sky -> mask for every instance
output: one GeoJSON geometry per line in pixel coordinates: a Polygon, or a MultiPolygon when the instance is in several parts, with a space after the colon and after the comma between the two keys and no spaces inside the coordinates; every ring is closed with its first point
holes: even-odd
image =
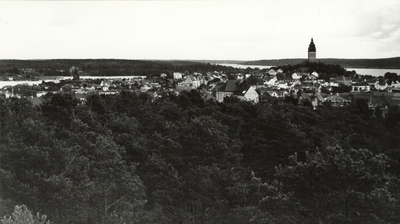
{"type": "Polygon", "coordinates": [[[289,0],[263,1],[247,0],[233,1],[229,0],[167,1],[162,0],[158,1],[0,1],[0,59],[77,59],[100,58],[132,59],[237,60],[251,60],[297,58],[307,58],[307,49],[312,37],[316,46],[317,58],[384,58],[400,56],[400,0],[289,0]]]}

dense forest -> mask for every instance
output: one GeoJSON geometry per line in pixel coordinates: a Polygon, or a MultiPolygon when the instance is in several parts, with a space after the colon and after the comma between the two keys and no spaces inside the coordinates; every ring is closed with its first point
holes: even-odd
{"type": "Polygon", "coordinates": [[[225,66],[195,61],[171,60],[156,60],[152,61],[148,60],[134,60],[112,59],[56,59],[52,60],[0,60],[0,76],[21,74],[22,69],[33,69],[40,74],[46,76],[66,76],[70,75],[69,70],[72,66],[78,66],[83,71],[82,75],[89,76],[145,76],[149,77],[158,76],[162,73],[171,74],[173,72],[206,73],[210,71],[216,71],[230,73],[240,72],[241,69],[225,66]]]}
{"type": "Polygon", "coordinates": [[[234,97],[228,98],[222,103],[204,100],[198,91],[192,90],[178,95],[165,93],[161,98],[154,100],[146,94],[138,95],[131,92],[105,96],[91,95],[83,105],[70,94],[54,94],[40,106],[33,106],[28,99],[0,99],[0,216],[11,214],[15,207],[19,215],[27,208],[34,213],[46,214],[51,223],[264,223],[397,223],[400,218],[400,166],[398,161],[400,154],[400,111],[397,106],[389,108],[388,114],[383,117],[379,110],[370,111],[365,100],[355,100],[347,107],[332,107],[327,104],[314,111],[309,104],[298,105],[292,98],[258,104],[241,101],[234,97]]]}
{"type": "MultiPolygon", "coordinates": [[[[296,72],[300,74],[303,73],[309,73],[316,72],[319,74],[319,78],[328,81],[332,78],[346,76],[346,77],[350,77],[356,74],[356,73],[352,71],[348,71],[339,65],[335,64],[327,64],[320,62],[312,62],[304,61],[301,63],[293,65],[289,64],[276,67],[271,67],[271,69],[278,70],[279,68],[282,69],[283,73],[286,73],[291,79],[291,74],[295,73],[296,72]]],[[[279,76],[283,74],[278,74],[277,77],[279,80],[279,76]]]]}

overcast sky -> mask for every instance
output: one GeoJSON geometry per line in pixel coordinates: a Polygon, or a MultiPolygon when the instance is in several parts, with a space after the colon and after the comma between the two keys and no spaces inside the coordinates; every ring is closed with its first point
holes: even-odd
{"type": "Polygon", "coordinates": [[[45,59],[68,58],[108,58],[131,59],[212,59],[249,60],[295,58],[306,58],[308,45],[313,36],[317,51],[317,58],[383,58],[400,56],[400,0],[319,0],[237,1],[95,1],[0,1],[0,59],[45,59]]]}

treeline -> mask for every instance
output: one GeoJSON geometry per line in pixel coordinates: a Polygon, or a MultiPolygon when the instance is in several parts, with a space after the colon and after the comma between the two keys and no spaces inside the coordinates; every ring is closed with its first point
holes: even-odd
{"type": "Polygon", "coordinates": [[[400,182],[399,178],[400,112],[398,107],[391,107],[384,118],[379,110],[373,111],[368,110],[367,101],[357,100],[347,107],[336,108],[326,105],[315,111],[306,105],[299,105],[290,98],[272,103],[257,104],[241,101],[234,97],[226,99],[224,103],[204,100],[198,91],[194,91],[178,94],[165,94],[155,101],[146,94],[139,95],[124,91],[120,95],[90,96],[83,105],[70,94],[55,94],[39,107],[35,107],[26,99],[0,99],[0,187],[0,215],[11,214],[15,205],[25,205],[35,213],[45,214],[53,223],[390,223],[400,220],[400,182]]]}
{"type": "Polygon", "coordinates": [[[69,75],[69,69],[73,66],[78,66],[83,71],[82,75],[93,76],[121,76],[125,75],[130,76],[156,76],[165,73],[172,76],[172,72],[187,72],[192,73],[194,72],[205,73],[209,71],[214,71],[230,73],[231,72],[238,72],[242,70],[236,68],[207,63],[187,61],[181,61],[167,60],[163,61],[135,60],[109,59],[59,59],[57,60],[0,60],[0,75],[4,75],[8,73],[15,74],[20,73],[22,68],[31,68],[46,76],[69,75]]]}
{"type": "Polygon", "coordinates": [[[320,62],[311,62],[305,61],[303,62],[298,64],[292,65],[289,64],[280,66],[272,67],[270,68],[275,70],[282,69],[283,73],[288,73],[285,75],[288,75],[291,79],[291,75],[296,72],[300,74],[304,73],[308,73],[317,72],[319,75],[319,79],[324,79],[328,82],[330,78],[336,77],[347,76],[347,77],[351,76],[355,74],[354,72],[348,71],[339,65],[337,64],[327,64],[320,62]]]}
{"type": "MultiPolygon", "coordinates": [[[[320,58],[322,59],[317,58],[317,61],[328,64],[337,64],[343,67],[348,68],[370,68],[393,69],[400,69],[400,57],[396,57],[392,58],[372,59],[349,59],[327,58],[320,58]]],[[[301,63],[307,59],[301,59],[295,58],[297,59],[287,59],[265,60],[249,61],[243,62],[240,64],[249,65],[263,65],[276,66],[289,65],[287,64],[293,65],[301,63]]]]}

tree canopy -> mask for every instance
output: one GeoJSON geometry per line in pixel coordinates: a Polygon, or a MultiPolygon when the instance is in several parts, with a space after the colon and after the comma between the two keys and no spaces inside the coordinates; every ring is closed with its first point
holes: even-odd
{"type": "Polygon", "coordinates": [[[11,214],[16,206],[24,205],[34,214],[44,214],[55,223],[297,223],[393,223],[399,220],[400,192],[399,169],[400,147],[400,118],[399,107],[390,107],[386,117],[373,116],[365,101],[355,101],[344,107],[322,106],[317,110],[285,100],[273,103],[254,104],[231,98],[222,103],[204,100],[198,90],[176,94],[163,94],[161,98],[153,99],[148,95],[123,91],[118,95],[90,96],[85,103],[80,102],[70,93],[50,95],[41,106],[33,106],[28,99],[20,98],[0,99],[0,217],[11,214]]]}

